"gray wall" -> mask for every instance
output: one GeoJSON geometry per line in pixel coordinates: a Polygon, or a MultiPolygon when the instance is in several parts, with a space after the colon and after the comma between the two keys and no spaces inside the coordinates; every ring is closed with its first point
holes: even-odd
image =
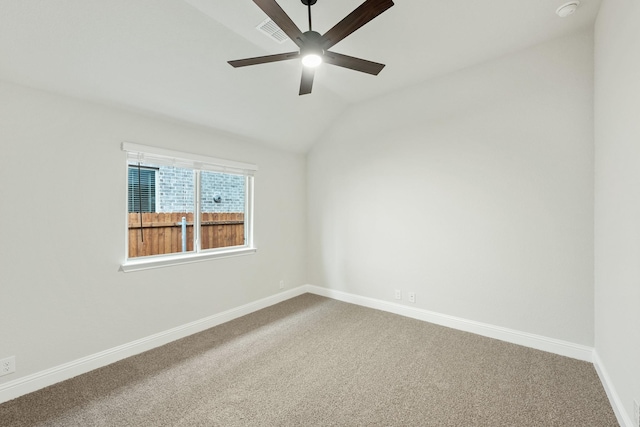
{"type": "Polygon", "coordinates": [[[640,2],[604,0],[596,23],[595,40],[595,241],[595,349],[609,377],[615,397],[623,408],[630,426],[632,421],[633,399],[640,403],[640,16],[640,2]]]}
{"type": "Polygon", "coordinates": [[[285,279],[286,289],[304,284],[306,276],[305,157],[301,155],[274,150],[217,134],[209,130],[169,122],[6,83],[0,81],[0,121],[2,152],[0,156],[0,242],[0,285],[3,296],[0,301],[0,357],[16,355],[17,373],[0,378],[1,384],[214,315],[278,293],[280,280],[285,279]],[[255,164],[259,167],[255,179],[255,254],[130,273],[118,272],[119,266],[125,259],[126,200],[127,162],[120,145],[125,141],[255,164]],[[34,209],[34,199],[42,208],[34,209]]]}
{"type": "Polygon", "coordinates": [[[589,346],[593,346],[593,34],[586,32],[524,50],[514,55],[469,68],[352,108],[311,151],[308,158],[309,280],[311,284],[394,302],[394,289],[416,292],[415,307],[589,346]]]}

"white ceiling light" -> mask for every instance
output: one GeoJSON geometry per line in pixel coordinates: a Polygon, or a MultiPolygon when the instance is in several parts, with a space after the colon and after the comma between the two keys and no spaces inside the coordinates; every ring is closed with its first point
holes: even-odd
{"type": "Polygon", "coordinates": [[[303,56],[302,60],[302,64],[307,67],[311,67],[311,68],[319,66],[322,62],[322,57],[319,55],[315,53],[311,53],[304,56],[303,56]]]}
{"type": "Polygon", "coordinates": [[[580,3],[580,2],[576,0],[577,1],[572,1],[564,4],[557,8],[556,13],[559,16],[563,18],[573,14],[576,10],[580,3]]]}

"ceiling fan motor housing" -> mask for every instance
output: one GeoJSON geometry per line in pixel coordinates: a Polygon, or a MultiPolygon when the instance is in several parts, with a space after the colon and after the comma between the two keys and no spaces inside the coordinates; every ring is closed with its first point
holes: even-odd
{"type": "Polygon", "coordinates": [[[317,67],[322,61],[322,57],[325,55],[321,45],[322,39],[320,34],[314,31],[308,31],[303,34],[304,43],[300,50],[300,54],[302,57],[302,64],[307,67],[317,67]]]}
{"type": "Polygon", "coordinates": [[[312,5],[316,4],[317,0],[301,0],[301,1],[305,6],[312,5]]]}
{"type": "Polygon", "coordinates": [[[303,33],[304,39],[304,43],[303,53],[308,49],[312,49],[322,51],[321,44],[322,46],[322,35],[315,31],[307,31],[303,33]]]}

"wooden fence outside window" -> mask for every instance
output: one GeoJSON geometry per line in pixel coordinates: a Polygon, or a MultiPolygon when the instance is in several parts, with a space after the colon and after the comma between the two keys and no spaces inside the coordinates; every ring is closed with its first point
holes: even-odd
{"type": "MultiPolygon", "coordinates": [[[[179,253],[183,251],[182,224],[182,218],[186,217],[186,251],[193,251],[193,213],[128,213],[128,238],[129,246],[128,250],[129,258],[162,254],[179,253]],[[142,228],[140,216],[142,214],[142,228]]],[[[202,213],[201,248],[206,249],[244,245],[244,213],[202,213]]]]}

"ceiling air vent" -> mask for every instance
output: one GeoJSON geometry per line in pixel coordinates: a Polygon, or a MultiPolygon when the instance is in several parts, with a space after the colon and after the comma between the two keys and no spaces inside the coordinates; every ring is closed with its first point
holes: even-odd
{"type": "Polygon", "coordinates": [[[270,38],[280,44],[287,40],[288,36],[269,18],[268,18],[255,28],[267,35],[270,38]]]}

